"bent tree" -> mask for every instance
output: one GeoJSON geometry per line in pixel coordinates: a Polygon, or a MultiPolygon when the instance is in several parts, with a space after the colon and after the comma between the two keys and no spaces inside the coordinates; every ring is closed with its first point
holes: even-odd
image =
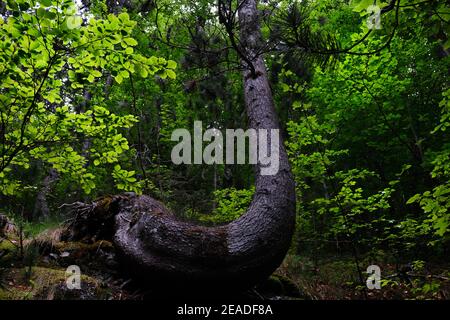
{"type": "MultiPolygon", "coordinates": [[[[261,175],[261,163],[255,165],[256,184],[254,197],[246,213],[238,219],[226,225],[213,227],[200,226],[179,220],[161,203],[147,196],[125,195],[102,199],[79,211],[78,219],[72,226],[72,238],[78,238],[98,227],[99,223],[92,215],[111,222],[102,224],[113,228],[112,237],[127,270],[153,284],[160,282],[183,285],[191,283],[197,288],[213,287],[222,290],[248,288],[269,276],[281,263],[290,245],[295,223],[295,187],[284,145],[280,142],[279,151],[279,172],[272,176],[261,175]]],[[[242,63],[247,66],[243,72],[243,87],[249,126],[254,129],[280,129],[263,58],[258,52],[262,38],[258,18],[257,3],[253,0],[239,2],[238,10],[241,44],[245,49],[242,63]]]]}

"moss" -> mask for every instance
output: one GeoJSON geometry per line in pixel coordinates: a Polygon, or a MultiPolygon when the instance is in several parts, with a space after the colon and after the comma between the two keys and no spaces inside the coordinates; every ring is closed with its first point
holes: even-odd
{"type": "Polygon", "coordinates": [[[54,245],[55,248],[60,251],[75,252],[73,251],[88,252],[95,252],[100,249],[112,249],[113,247],[112,243],[107,241],[97,241],[97,242],[90,244],[79,242],[60,242],[54,245]]]}
{"type": "Polygon", "coordinates": [[[277,274],[271,276],[273,278],[279,281],[283,288],[283,294],[287,296],[295,297],[299,297],[300,295],[299,289],[295,283],[292,280],[285,276],[281,275],[275,275],[277,274]]]}
{"type": "Polygon", "coordinates": [[[104,293],[100,286],[100,282],[93,278],[85,275],[81,276],[81,290],[71,290],[66,287],[66,270],[59,270],[35,267],[37,268],[33,268],[33,273],[31,278],[34,288],[34,299],[46,300],[77,299],[85,300],[100,299],[104,298],[104,293]]]}
{"type": "Polygon", "coordinates": [[[259,293],[260,291],[263,295],[274,296],[280,296],[287,297],[296,298],[300,297],[299,290],[297,286],[288,278],[277,274],[273,274],[264,282],[256,288],[259,293]]]}
{"type": "Polygon", "coordinates": [[[114,247],[111,242],[105,241],[98,241],[90,244],[79,242],[63,242],[57,243],[54,247],[54,251],[63,258],[59,262],[66,266],[67,264],[71,264],[84,265],[92,267],[97,264],[102,264],[102,254],[105,252],[114,252],[114,247]]]}
{"type": "Polygon", "coordinates": [[[9,251],[14,251],[16,250],[16,246],[10,241],[8,240],[4,240],[0,242],[0,250],[9,251]]]}
{"type": "Polygon", "coordinates": [[[51,250],[52,247],[60,241],[62,233],[66,230],[65,229],[61,227],[57,227],[59,228],[47,229],[40,233],[31,241],[38,245],[43,251],[47,250],[51,250]]]}
{"type": "Polygon", "coordinates": [[[28,280],[26,274],[26,269],[10,269],[6,276],[6,282],[0,290],[0,300],[90,300],[107,299],[107,291],[102,287],[100,282],[94,278],[84,275],[81,276],[81,289],[77,289],[71,290],[66,287],[66,271],[63,269],[54,269],[38,267],[33,267],[31,275],[28,280]]]}
{"type": "Polygon", "coordinates": [[[42,238],[34,240],[29,244],[37,247],[41,255],[48,255],[52,253],[59,255],[64,253],[68,253],[67,257],[71,258],[76,259],[88,258],[96,254],[101,250],[105,252],[110,252],[114,250],[114,247],[112,243],[107,241],[98,241],[93,243],[75,242],[64,242],[48,241],[42,238]]]}
{"type": "Polygon", "coordinates": [[[278,295],[283,295],[283,285],[280,280],[276,277],[274,276],[269,277],[262,286],[262,289],[265,291],[278,295]]]}
{"type": "Polygon", "coordinates": [[[30,295],[29,291],[13,288],[4,289],[6,288],[0,288],[0,301],[3,300],[29,300],[30,295]]]}
{"type": "Polygon", "coordinates": [[[4,240],[0,242],[0,267],[3,266],[7,266],[14,262],[16,260],[18,248],[10,241],[8,240],[4,240]]]}

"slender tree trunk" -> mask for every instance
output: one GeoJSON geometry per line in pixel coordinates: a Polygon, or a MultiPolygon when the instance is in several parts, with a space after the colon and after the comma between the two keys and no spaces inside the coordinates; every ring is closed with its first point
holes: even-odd
{"type": "Polygon", "coordinates": [[[41,218],[41,217],[45,218],[49,216],[50,210],[48,204],[47,198],[51,191],[52,184],[58,179],[58,174],[55,169],[51,168],[46,176],[43,181],[40,189],[37,195],[34,207],[33,214],[33,218],[41,218]]]}

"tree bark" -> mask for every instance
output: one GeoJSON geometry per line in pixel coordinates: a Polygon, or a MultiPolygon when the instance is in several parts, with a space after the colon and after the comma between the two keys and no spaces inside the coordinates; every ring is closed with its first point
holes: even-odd
{"type": "MultiPolygon", "coordinates": [[[[108,214],[115,217],[115,232],[113,238],[126,270],[154,285],[163,284],[167,287],[177,286],[177,290],[210,290],[221,292],[232,290],[247,289],[270,276],[283,260],[290,246],[295,224],[295,192],[294,183],[284,145],[280,136],[281,142],[279,148],[279,172],[271,176],[262,176],[260,163],[255,166],[256,184],[256,192],[246,213],[238,219],[224,226],[212,227],[200,226],[178,220],[163,204],[147,196],[117,196],[110,200],[95,204],[95,208],[107,208],[108,214]]],[[[263,58],[255,54],[261,37],[256,4],[255,0],[246,0],[240,6],[239,15],[241,34],[241,41],[246,47],[248,56],[257,56],[252,59],[256,73],[244,71],[243,80],[247,114],[250,128],[259,129],[280,129],[263,58]]]]}
{"type": "Polygon", "coordinates": [[[51,168],[46,176],[43,181],[40,189],[37,195],[33,211],[33,218],[46,218],[50,215],[50,210],[48,204],[47,198],[51,191],[52,185],[58,178],[58,174],[55,169],[51,168]]]}

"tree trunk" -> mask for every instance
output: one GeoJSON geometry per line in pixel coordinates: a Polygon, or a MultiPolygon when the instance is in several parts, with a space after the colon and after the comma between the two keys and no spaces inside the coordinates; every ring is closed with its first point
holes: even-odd
{"type": "Polygon", "coordinates": [[[58,178],[58,174],[55,169],[51,168],[46,176],[43,181],[40,189],[37,195],[33,211],[33,218],[46,218],[50,215],[50,210],[48,204],[47,198],[51,191],[52,185],[58,178]]]}
{"type": "MultiPolygon", "coordinates": [[[[198,226],[191,223],[179,221],[163,204],[147,196],[117,196],[94,204],[93,208],[100,215],[100,208],[107,209],[107,216],[115,216],[115,232],[113,238],[126,270],[152,284],[163,284],[167,287],[177,286],[177,290],[210,289],[216,292],[246,289],[264,280],[280,265],[290,246],[295,223],[295,187],[284,145],[281,140],[279,151],[279,172],[271,176],[261,176],[259,163],[255,166],[256,182],[256,192],[247,212],[240,218],[224,226],[212,227],[198,226]]],[[[253,59],[256,74],[245,71],[243,75],[246,106],[250,127],[256,129],[280,129],[270,88],[263,58],[259,56],[253,59]]],[[[255,0],[246,0],[241,6],[239,12],[241,35],[241,41],[248,49],[247,54],[253,56],[261,37],[255,0]]],[[[98,228],[97,222],[91,228],[98,228]]]]}

